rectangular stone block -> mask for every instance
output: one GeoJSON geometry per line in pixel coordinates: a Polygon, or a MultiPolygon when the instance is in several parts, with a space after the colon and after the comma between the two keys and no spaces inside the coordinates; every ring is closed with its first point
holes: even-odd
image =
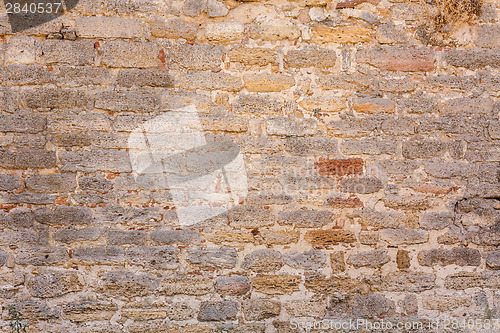
{"type": "Polygon", "coordinates": [[[166,63],[169,65],[177,65],[183,68],[197,70],[208,70],[220,68],[222,62],[222,58],[226,51],[224,47],[204,44],[199,45],[179,44],[171,47],[165,48],[166,63]]]}
{"type": "Polygon", "coordinates": [[[94,228],[74,229],[76,228],[68,228],[62,229],[57,230],[54,237],[55,241],[69,244],[73,243],[77,243],[87,241],[95,241],[100,237],[102,233],[102,229],[94,228]]]}
{"type": "Polygon", "coordinates": [[[52,174],[50,175],[34,175],[29,177],[26,181],[26,188],[31,191],[37,193],[54,193],[73,192],[76,187],[76,179],[75,175],[67,174],[52,174]]]}
{"type": "Polygon", "coordinates": [[[154,90],[146,88],[133,88],[131,89],[121,89],[110,91],[104,91],[100,92],[95,95],[95,107],[101,109],[115,111],[151,112],[156,110],[161,102],[159,94],[154,90]]]}
{"type": "Polygon", "coordinates": [[[24,184],[24,183],[23,179],[19,176],[15,175],[11,175],[1,174],[0,177],[0,191],[12,191],[14,190],[23,188],[24,184]]]}
{"type": "Polygon", "coordinates": [[[127,19],[116,17],[92,16],[87,17],[77,17],[75,21],[75,28],[77,36],[84,38],[140,38],[144,36],[143,27],[139,21],[132,19],[127,19]]]}
{"type": "Polygon", "coordinates": [[[75,260],[84,264],[119,264],[123,263],[124,259],[124,253],[123,249],[117,246],[105,246],[101,247],[80,247],[75,249],[72,256],[75,260]]]}
{"type": "Polygon", "coordinates": [[[22,91],[22,99],[27,107],[35,109],[39,108],[44,109],[60,108],[68,109],[86,107],[92,101],[84,91],[71,89],[45,88],[40,87],[36,89],[28,89],[22,91]]]}
{"type": "Polygon", "coordinates": [[[62,166],[60,171],[67,172],[73,172],[80,171],[85,172],[96,171],[121,172],[131,172],[131,166],[128,152],[124,151],[106,150],[93,150],[91,151],[79,151],[81,152],[64,151],[59,154],[60,161],[62,166]]]}
{"type": "Polygon", "coordinates": [[[44,117],[25,115],[16,115],[0,114],[0,132],[10,132],[25,133],[29,133],[33,134],[38,133],[46,129],[47,119],[44,117]]]}
{"type": "Polygon", "coordinates": [[[113,67],[138,68],[149,68],[159,66],[161,62],[159,57],[161,48],[156,43],[150,42],[130,42],[117,40],[115,41],[107,41],[100,47],[101,57],[101,63],[106,66],[113,67]]]}
{"type": "Polygon", "coordinates": [[[11,169],[43,169],[52,168],[56,166],[56,155],[55,151],[37,150],[29,149],[25,149],[17,151],[11,151],[3,149],[0,149],[0,167],[11,169]]]}
{"type": "Polygon", "coordinates": [[[165,19],[161,18],[154,18],[150,24],[150,28],[152,36],[155,37],[171,39],[177,39],[182,38],[190,41],[195,39],[197,34],[197,26],[195,22],[185,20],[176,17],[176,18],[165,19]]]}
{"type": "Polygon", "coordinates": [[[253,65],[264,66],[268,64],[276,64],[278,57],[277,52],[273,49],[257,47],[253,48],[247,47],[237,47],[230,50],[228,54],[228,57],[231,62],[238,62],[245,65],[253,65]]]}
{"type": "Polygon", "coordinates": [[[177,83],[181,88],[188,89],[198,89],[211,91],[216,90],[221,90],[230,91],[234,92],[239,91],[243,88],[243,82],[241,78],[222,72],[214,73],[211,71],[199,71],[197,72],[191,72],[187,74],[181,75],[178,79],[177,83]]]}
{"type": "Polygon", "coordinates": [[[30,85],[39,85],[48,83],[52,83],[56,82],[54,74],[45,67],[38,65],[10,65],[6,66],[2,66],[0,69],[0,78],[2,85],[7,86],[30,85]]]}
{"type": "Polygon", "coordinates": [[[312,29],[312,41],[317,44],[332,43],[358,43],[367,42],[372,39],[372,31],[366,28],[358,26],[332,27],[325,25],[318,25],[312,29]]]}
{"type": "Polygon", "coordinates": [[[36,48],[37,46],[37,62],[47,65],[54,65],[65,64],[75,66],[85,66],[94,64],[94,58],[98,55],[92,41],[82,40],[71,41],[61,40],[44,40],[42,41],[37,41],[36,48]]]}
{"type": "Polygon", "coordinates": [[[267,73],[262,74],[248,74],[244,75],[245,88],[251,92],[279,92],[290,88],[295,85],[295,80],[292,76],[281,74],[267,73]]]}
{"type": "Polygon", "coordinates": [[[335,66],[336,60],[336,52],[337,51],[323,48],[319,48],[307,47],[302,49],[296,50],[292,50],[288,51],[285,57],[285,62],[286,66],[294,68],[313,67],[317,67],[326,68],[335,66]]]}
{"type": "Polygon", "coordinates": [[[423,48],[410,48],[388,47],[384,47],[381,49],[361,50],[355,55],[358,62],[370,64],[383,70],[410,72],[417,71],[431,71],[434,67],[434,55],[431,50],[423,48]]]}
{"type": "Polygon", "coordinates": [[[307,118],[299,118],[295,119],[285,118],[272,118],[267,120],[267,133],[270,135],[293,136],[300,136],[313,135],[316,131],[318,123],[317,119],[307,118]]]}
{"type": "Polygon", "coordinates": [[[81,67],[65,66],[58,66],[54,72],[57,82],[69,86],[76,87],[92,85],[100,85],[107,84],[113,82],[114,77],[110,70],[106,68],[81,67]]]}
{"type": "Polygon", "coordinates": [[[117,230],[108,230],[106,233],[108,244],[113,245],[123,245],[128,244],[141,245],[145,244],[147,234],[145,231],[137,230],[121,230],[115,229],[117,230]]]}
{"type": "Polygon", "coordinates": [[[463,50],[455,49],[447,50],[444,54],[444,59],[448,65],[473,69],[484,68],[482,67],[490,66],[494,68],[500,67],[500,48],[492,48],[484,49],[476,48],[474,49],[463,50]]]}
{"type": "Polygon", "coordinates": [[[355,175],[359,175],[363,174],[364,161],[360,158],[338,159],[332,159],[320,158],[314,165],[317,172],[322,176],[338,176],[355,175]]]}
{"type": "Polygon", "coordinates": [[[262,293],[271,295],[290,294],[294,292],[299,290],[299,284],[301,280],[300,276],[288,275],[258,275],[252,279],[252,285],[254,289],[262,293]]]}
{"type": "Polygon", "coordinates": [[[118,84],[125,87],[129,87],[136,86],[141,87],[146,86],[159,87],[170,88],[174,86],[174,78],[166,70],[154,69],[123,69],[118,72],[117,79],[116,79],[118,84]]]}

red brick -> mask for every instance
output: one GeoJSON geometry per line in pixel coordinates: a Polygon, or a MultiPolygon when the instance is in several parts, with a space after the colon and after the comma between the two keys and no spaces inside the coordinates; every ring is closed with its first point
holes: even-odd
{"type": "Polygon", "coordinates": [[[407,49],[387,47],[386,48],[367,50],[362,50],[357,53],[357,61],[363,63],[367,63],[384,70],[399,71],[428,71],[434,69],[434,56],[433,52],[427,49],[421,49],[411,48],[407,49]]]}
{"type": "Polygon", "coordinates": [[[332,176],[359,175],[363,174],[363,160],[360,158],[336,159],[328,159],[320,158],[319,161],[315,162],[315,167],[318,173],[323,176],[332,176]]]}

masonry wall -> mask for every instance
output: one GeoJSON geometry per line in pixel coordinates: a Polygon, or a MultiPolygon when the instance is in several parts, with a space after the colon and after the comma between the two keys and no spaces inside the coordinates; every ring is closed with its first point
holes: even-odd
{"type": "Polygon", "coordinates": [[[9,305],[19,311],[32,332],[295,332],[289,321],[360,318],[390,321],[495,319],[500,311],[500,172],[500,49],[499,2],[486,1],[475,21],[456,25],[451,32],[439,33],[431,23],[437,6],[417,1],[231,1],[81,0],[72,12],[43,25],[13,34],[4,13],[1,29],[0,67],[0,291],[3,332],[9,332],[9,305]],[[127,143],[130,132],[143,122],[186,105],[196,106],[207,134],[229,137],[242,148],[250,193],[230,212],[191,226],[180,226],[170,191],[139,188],[133,178],[127,143]]]}

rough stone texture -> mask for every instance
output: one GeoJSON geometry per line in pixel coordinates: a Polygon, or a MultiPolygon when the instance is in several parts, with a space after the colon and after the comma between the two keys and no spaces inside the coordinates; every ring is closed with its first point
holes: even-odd
{"type": "Polygon", "coordinates": [[[9,304],[19,311],[30,332],[127,333],[291,332],[291,319],[366,319],[390,321],[494,318],[500,311],[500,253],[499,165],[500,161],[500,22],[498,1],[485,0],[476,19],[436,30],[436,1],[324,0],[287,1],[229,0],[65,0],[65,15],[34,28],[12,33],[7,15],[0,17],[0,297],[3,303],[0,330],[9,331],[9,304]],[[207,199],[221,214],[189,224],[183,219],[181,197],[204,209],[207,199]],[[165,160],[177,165],[187,180],[199,165],[208,174],[178,183],[170,176],[165,160]],[[196,109],[198,119],[171,128],[175,135],[163,135],[170,123],[156,120],[186,115],[196,109]],[[235,152],[223,157],[206,144],[187,135],[190,130],[235,152]],[[134,140],[149,148],[135,161],[134,140]]]}

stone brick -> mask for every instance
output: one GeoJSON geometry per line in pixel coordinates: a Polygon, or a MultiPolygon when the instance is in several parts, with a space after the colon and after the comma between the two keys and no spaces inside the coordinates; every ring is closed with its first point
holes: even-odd
{"type": "Polygon", "coordinates": [[[441,141],[428,139],[420,140],[414,140],[403,142],[402,151],[404,157],[408,159],[416,159],[421,158],[425,159],[443,156],[446,151],[446,143],[441,141]]]}
{"type": "Polygon", "coordinates": [[[32,116],[28,116],[8,115],[2,114],[0,117],[0,132],[33,133],[31,134],[39,133],[47,128],[47,119],[42,117],[32,116]]]}
{"type": "Polygon", "coordinates": [[[75,206],[77,207],[59,205],[53,210],[45,208],[40,208],[35,211],[35,217],[37,221],[43,224],[52,225],[62,225],[66,226],[71,225],[86,225],[91,223],[92,219],[92,214],[89,208],[85,207],[75,206]]]}
{"type": "Polygon", "coordinates": [[[350,155],[368,155],[395,154],[397,147],[396,143],[392,141],[379,140],[369,139],[361,139],[359,140],[345,140],[340,144],[340,149],[343,154],[350,155]]]}
{"type": "Polygon", "coordinates": [[[314,113],[312,114],[324,115],[324,113],[334,113],[344,111],[348,108],[347,107],[345,99],[334,96],[320,96],[316,97],[306,97],[298,103],[304,110],[314,113]]]}
{"type": "Polygon", "coordinates": [[[444,266],[453,264],[461,266],[479,266],[481,262],[481,255],[478,249],[460,248],[453,248],[451,249],[438,249],[426,250],[419,252],[418,256],[418,260],[420,265],[427,266],[433,266],[437,265],[444,266]]]}
{"type": "Polygon", "coordinates": [[[96,287],[96,291],[100,293],[122,296],[126,297],[145,296],[149,295],[158,287],[159,279],[146,274],[135,274],[131,272],[123,271],[117,271],[113,272],[108,272],[101,278],[96,287]]]}
{"type": "Polygon", "coordinates": [[[251,92],[279,92],[290,88],[295,85],[295,79],[291,76],[283,74],[267,73],[261,74],[248,74],[244,75],[245,88],[251,92]]]}
{"type": "Polygon", "coordinates": [[[220,276],[215,281],[215,290],[220,294],[226,296],[239,296],[247,294],[250,290],[250,282],[248,278],[244,276],[220,276]]]}
{"type": "Polygon", "coordinates": [[[490,253],[489,253],[487,257],[486,258],[486,266],[491,269],[498,270],[500,269],[500,251],[495,251],[490,253]]]}
{"type": "Polygon", "coordinates": [[[427,83],[434,86],[439,87],[445,87],[453,89],[463,90],[467,91],[471,90],[476,87],[479,83],[478,77],[469,75],[470,76],[454,76],[438,75],[436,76],[429,76],[427,79],[427,83]]]}
{"type": "Polygon", "coordinates": [[[42,66],[36,65],[9,65],[3,66],[0,70],[0,78],[4,86],[36,85],[38,85],[50,83],[54,83],[55,79],[53,74],[46,68],[42,66]]]}
{"type": "Polygon", "coordinates": [[[340,183],[340,190],[343,192],[357,193],[364,194],[368,194],[377,192],[383,188],[383,184],[378,178],[372,177],[363,177],[361,178],[343,178],[340,183]]]}
{"type": "Polygon", "coordinates": [[[337,75],[325,74],[318,74],[317,81],[318,85],[324,89],[330,90],[335,89],[349,90],[364,89],[368,88],[372,84],[372,80],[370,76],[366,75],[358,74],[350,74],[342,73],[337,75]]]}
{"type": "Polygon", "coordinates": [[[84,286],[76,272],[72,271],[65,271],[47,270],[36,276],[29,278],[27,282],[27,287],[31,296],[42,298],[58,297],[67,294],[67,293],[81,291],[84,286]]]}
{"type": "Polygon", "coordinates": [[[195,275],[178,275],[180,276],[169,277],[164,279],[161,283],[159,287],[159,291],[167,296],[170,296],[178,294],[189,295],[193,295],[198,296],[207,294],[211,292],[213,288],[213,282],[208,278],[203,276],[195,275]]]}
{"type": "Polygon", "coordinates": [[[216,73],[209,71],[203,71],[199,72],[191,72],[187,74],[183,75],[178,78],[178,83],[181,88],[190,89],[199,89],[212,91],[213,90],[238,91],[243,88],[243,83],[241,78],[222,72],[216,73]]]}
{"type": "Polygon", "coordinates": [[[200,239],[200,233],[196,230],[192,230],[188,228],[183,229],[169,230],[156,230],[151,233],[150,237],[153,242],[160,244],[193,244],[199,243],[200,239]]]}
{"type": "Polygon", "coordinates": [[[7,219],[7,223],[9,227],[14,228],[32,228],[34,225],[34,218],[33,214],[31,210],[27,209],[18,208],[18,209],[11,210],[9,215],[7,219]]]}
{"type": "Polygon", "coordinates": [[[91,151],[64,151],[59,154],[59,158],[62,165],[61,171],[68,172],[74,172],[78,171],[87,172],[103,171],[112,172],[131,172],[131,167],[129,163],[129,155],[127,151],[101,150],[96,149],[91,151]]]}
{"type": "Polygon", "coordinates": [[[436,277],[433,273],[415,272],[407,272],[402,271],[398,272],[395,272],[382,276],[382,290],[393,292],[421,292],[426,290],[433,289],[436,285],[436,277]]]}
{"type": "Polygon", "coordinates": [[[290,294],[294,292],[299,290],[299,284],[301,280],[300,276],[288,275],[258,275],[252,279],[252,287],[256,290],[263,293],[273,295],[286,294],[290,294]]]}
{"type": "Polygon", "coordinates": [[[410,260],[409,251],[398,249],[396,259],[397,267],[400,269],[405,269],[409,268],[411,264],[410,260]]]}
{"type": "Polygon", "coordinates": [[[58,64],[56,65],[64,64],[74,66],[86,66],[94,64],[94,59],[97,54],[92,41],[80,40],[75,41],[55,40],[46,40],[42,41],[37,41],[37,58],[42,64],[49,65],[58,64]]]}
{"type": "Polygon", "coordinates": [[[155,269],[172,269],[178,267],[178,254],[179,250],[175,247],[161,246],[153,246],[149,247],[145,246],[138,247],[130,247],[125,250],[125,257],[126,261],[133,265],[137,265],[154,268],[155,269]]]}
{"type": "Polygon", "coordinates": [[[393,119],[388,119],[381,124],[381,129],[384,133],[396,136],[397,135],[410,135],[415,134],[416,127],[413,119],[409,118],[391,118],[393,119]]]}
{"type": "Polygon", "coordinates": [[[362,244],[369,245],[374,245],[378,243],[380,239],[380,236],[379,231],[361,230],[359,234],[358,235],[359,242],[362,244]]]}
{"type": "Polygon", "coordinates": [[[226,22],[210,22],[205,25],[205,31],[206,37],[209,41],[220,42],[230,42],[239,41],[243,40],[245,27],[243,23],[235,21],[228,21],[226,22]]]}
{"type": "Polygon", "coordinates": [[[255,39],[259,39],[269,41],[285,40],[286,39],[290,40],[294,40],[300,37],[300,31],[296,25],[289,21],[284,19],[271,19],[265,16],[261,16],[253,21],[249,28],[249,34],[251,38],[255,39]]]}
{"type": "Polygon", "coordinates": [[[326,254],[320,251],[313,249],[302,253],[295,251],[288,252],[283,256],[283,260],[285,264],[294,268],[308,270],[312,270],[316,271],[326,266],[326,254]]]}
{"type": "Polygon", "coordinates": [[[172,18],[164,20],[163,18],[155,17],[151,23],[150,28],[152,36],[162,38],[175,39],[182,38],[188,40],[195,40],[197,33],[197,25],[193,22],[188,21],[180,18],[172,18]]]}
{"type": "MultiPolygon", "coordinates": [[[[8,253],[2,250],[0,250],[0,267],[4,266],[7,262],[9,256],[8,253]]],[[[1,283],[1,274],[0,276],[0,285],[1,283]]]]}
{"type": "Polygon", "coordinates": [[[35,38],[30,36],[15,36],[9,40],[5,48],[4,61],[6,65],[11,64],[31,64],[35,63],[36,59],[36,55],[35,38]]]}
{"type": "Polygon", "coordinates": [[[281,309],[281,304],[277,301],[273,300],[253,298],[243,302],[242,307],[242,311],[247,321],[258,321],[263,320],[274,317],[279,316],[281,309]]]}
{"type": "Polygon", "coordinates": [[[351,196],[347,198],[341,197],[327,197],[326,199],[325,206],[327,206],[333,208],[354,208],[363,207],[363,203],[358,197],[354,196],[351,196]]]}
{"type": "Polygon", "coordinates": [[[205,45],[199,45],[179,44],[166,49],[165,50],[167,64],[176,64],[183,68],[195,70],[208,70],[220,68],[222,62],[222,58],[226,51],[223,47],[219,46],[205,45]]]}
{"type": "Polygon", "coordinates": [[[383,47],[383,48],[368,50],[362,50],[357,53],[356,58],[358,62],[370,64],[383,70],[410,72],[415,71],[431,71],[434,67],[434,55],[432,51],[422,48],[410,48],[388,47],[383,47]]]}
{"type": "Polygon", "coordinates": [[[211,18],[216,17],[222,17],[227,16],[228,12],[229,14],[229,9],[226,5],[221,2],[217,0],[207,0],[207,16],[211,18]]]}
{"type": "Polygon", "coordinates": [[[141,230],[120,230],[117,229],[113,230],[107,230],[106,235],[108,244],[113,245],[122,245],[126,244],[143,245],[146,239],[146,232],[141,230]]]}
{"type": "Polygon", "coordinates": [[[91,101],[85,92],[72,89],[46,88],[40,87],[36,89],[27,89],[23,91],[23,99],[26,106],[30,108],[36,109],[40,108],[47,109],[57,108],[68,109],[86,107],[91,101]]]}
{"type": "Polygon", "coordinates": [[[477,272],[459,272],[454,274],[448,275],[445,279],[444,284],[445,288],[456,290],[464,290],[470,288],[487,288],[496,289],[500,288],[500,275],[498,271],[484,271],[479,273],[477,272]]]}
{"type": "Polygon", "coordinates": [[[371,40],[372,36],[372,31],[368,29],[362,27],[356,26],[334,27],[323,25],[318,25],[312,29],[312,41],[317,44],[332,43],[354,43],[367,42],[371,40]]]}
{"type": "Polygon", "coordinates": [[[370,267],[375,268],[380,267],[389,262],[390,258],[388,255],[387,250],[381,249],[366,251],[350,255],[347,259],[347,263],[357,268],[362,267],[370,267]]]}
{"type": "Polygon", "coordinates": [[[26,181],[26,188],[31,191],[37,193],[51,193],[72,192],[76,189],[76,182],[75,175],[61,174],[53,174],[51,175],[36,175],[29,177],[26,181]]]}
{"type": "Polygon", "coordinates": [[[306,47],[298,50],[292,50],[288,51],[285,57],[285,62],[286,66],[294,68],[313,67],[318,66],[322,68],[326,68],[335,66],[336,60],[336,54],[335,50],[326,49],[322,48],[310,47],[306,47]]]}
{"type": "Polygon", "coordinates": [[[95,107],[101,109],[115,111],[124,111],[141,112],[139,111],[151,112],[157,109],[157,107],[161,102],[161,97],[159,96],[157,91],[147,88],[135,88],[130,89],[119,89],[111,91],[103,91],[96,94],[96,98],[95,107]]]}
{"type": "Polygon", "coordinates": [[[323,301],[307,300],[292,300],[294,301],[289,301],[284,304],[286,310],[289,315],[295,317],[310,317],[323,318],[326,313],[326,308],[327,304],[323,301]]]}
{"type": "Polygon", "coordinates": [[[427,230],[441,230],[447,227],[453,223],[454,217],[453,213],[445,212],[426,212],[420,216],[420,228],[427,230]]]}
{"type": "Polygon", "coordinates": [[[229,211],[229,222],[232,227],[241,228],[241,227],[249,229],[259,228],[260,227],[273,225],[277,220],[275,216],[268,210],[255,207],[245,207],[241,206],[236,208],[229,211]]]}
{"type": "Polygon", "coordinates": [[[144,36],[144,32],[142,26],[139,21],[115,17],[93,16],[88,17],[77,17],[75,21],[75,28],[77,36],[85,38],[140,38],[144,36]]]}
{"type": "Polygon", "coordinates": [[[260,235],[261,235],[265,243],[269,245],[286,245],[292,243],[297,243],[299,239],[300,235],[300,231],[288,230],[275,230],[265,229],[260,231],[260,235]]]}
{"type": "Polygon", "coordinates": [[[458,98],[454,99],[451,99],[444,102],[443,109],[445,113],[462,114],[470,113],[475,114],[488,114],[492,112],[494,107],[493,101],[491,99],[483,98],[458,98]]]}
{"type": "Polygon", "coordinates": [[[356,112],[369,114],[378,113],[395,113],[395,104],[393,101],[382,98],[376,98],[368,97],[366,98],[359,98],[353,103],[353,108],[356,112]]]}
{"type": "Polygon", "coordinates": [[[184,2],[183,11],[184,15],[188,16],[195,17],[199,15],[204,11],[206,10],[206,2],[208,1],[202,0],[187,0],[184,2]]]}
{"type": "Polygon", "coordinates": [[[293,136],[302,136],[311,135],[316,132],[316,128],[318,124],[317,120],[309,118],[305,118],[297,119],[293,120],[289,118],[272,118],[267,120],[267,133],[270,135],[293,136]]]}
{"type": "Polygon", "coordinates": [[[64,314],[64,318],[71,321],[80,323],[81,322],[102,321],[109,320],[114,314],[118,310],[118,306],[116,304],[108,302],[101,302],[96,300],[86,299],[79,300],[73,301],[63,305],[62,308],[64,314]]]}
{"type": "Polygon", "coordinates": [[[319,161],[315,162],[315,167],[318,173],[323,176],[336,176],[355,175],[359,175],[363,173],[363,167],[364,163],[362,159],[358,158],[340,159],[330,159],[320,158],[319,161]]]}
{"type": "Polygon", "coordinates": [[[259,47],[252,48],[248,47],[240,46],[230,50],[227,55],[228,59],[232,62],[239,62],[245,65],[253,65],[264,66],[268,64],[277,64],[278,56],[276,51],[272,49],[259,47]]]}
{"type": "Polygon", "coordinates": [[[68,251],[63,247],[55,247],[33,246],[24,246],[24,247],[16,251],[16,256],[15,260],[16,264],[21,265],[45,266],[50,265],[59,264],[63,263],[69,259],[68,251]]]}
{"type": "Polygon", "coordinates": [[[206,302],[202,302],[200,306],[200,311],[198,315],[198,321],[221,321],[235,319],[237,314],[239,310],[239,304],[234,301],[228,300],[226,301],[212,302],[208,301],[206,302]]]}
{"type": "Polygon", "coordinates": [[[257,250],[246,256],[241,266],[242,269],[249,270],[260,273],[271,272],[280,270],[283,265],[283,260],[282,255],[278,252],[274,250],[270,249],[265,249],[263,250],[257,250]]]}
{"type": "Polygon", "coordinates": [[[395,306],[394,302],[380,294],[370,294],[365,295],[357,294],[343,301],[340,301],[333,299],[330,305],[328,314],[327,315],[334,318],[345,318],[345,316],[357,316],[358,318],[389,317],[395,314],[395,306]]]}
{"type": "Polygon", "coordinates": [[[118,264],[123,263],[124,259],[124,253],[123,249],[117,246],[104,246],[102,247],[84,247],[76,248],[73,252],[73,258],[77,261],[86,264],[118,264]]]}
{"type": "Polygon", "coordinates": [[[114,41],[106,41],[100,48],[102,65],[113,67],[121,67],[132,68],[136,67],[143,68],[149,68],[159,66],[161,62],[158,56],[160,52],[160,48],[156,43],[150,42],[141,43],[137,42],[123,41],[118,40],[114,41]]]}
{"type": "Polygon", "coordinates": [[[235,99],[233,106],[234,111],[238,113],[270,114],[279,114],[285,106],[281,101],[270,95],[258,94],[260,95],[242,94],[235,99]]]}
{"type": "Polygon", "coordinates": [[[337,251],[330,253],[330,262],[332,270],[332,273],[335,274],[343,272],[346,270],[344,255],[344,251],[337,251]]]}
{"type": "Polygon", "coordinates": [[[301,156],[318,155],[330,155],[328,154],[337,155],[338,153],[338,148],[337,141],[331,138],[305,137],[288,137],[285,142],[285,149],[291,153],[295,155],[301,156]]]}
{"type": "Polygon", "coordinates": [[[314,246],[323,246],[334,245],[338,243],[352,243],[356,241],[356,237],[352,231],[344,230],[339,230],[335,229],[333,230],[311,230],[307,231],[304,238],[308,242],[314,246]]]}
{"type": "Polygon", "coordinates": [[[141,87],[146,86],[157,87],[172,88],[174,85],[174,80],[168,72],[164,70],[156,69],[123,69],[118,72],[116,81],[120,85],[126,87],[138,86],[141,87]]]}
{"type": "Polygon", "coordinates": [[[54,151],[41,150],[29,149],[24,149],[16,151],[9,151],[4,149],[0,149],[0,167],[10,169],[41,169],[52,168],[56,166],[56,155],[54,151]]]}
{"type": "Polygon", "coordinates": [[[420,195],[407,196],[399,195],[388,194],[382,199],[386,207],[394,209],[417,210],[424,210],[429,208],[430,204],[428,198],[424,196],[420,195]]]}
{"type": "Polygon", "coordinates": [[[406,229],[383,229],[380,233],[382,241],[385,241],[391,245],[414,244],[419,244],[424,243],[428,241],[429,236],[427,231],[420,230],[406,229]]]}
{"type": "Polygon", "coordinates": [[[455,49],[447,50],[444,54],[444,59],[448,65],[459,67],[463,67],[471,69],[475,69],[482,68],[488,66],[496,68],[500,67],[500,53],[498,48],[484,49],[475,48],[477,49],[473,49],[463,50],[455,49]]]}
{"type": "Polygon", "coordinates": [[[66,243],[73,243],[85,241],[95,241],[100,237],[102,233],[102,229],[94,228],[77,229],[73,228],[68,228],[62,229],[57,230],[54,236],[54,240],[59,242],[66,243]]]}
{"type": "Polygon", "coordinates": [[[30,318],[32,320],[52,320],[60,318],[60,309],[47,303],[48,302],[38,300],[30,299],[25,300],[20,300],[9,304],[26,318],[30,318]]]}
{"type": "Polygon", "coordinates": [[[310,210],[304,209],[293,211],[284,211],[280,212],[279,217],[279,223],[283,225],[292,225],[296,227],[314,228],[325,226],[333,221],[334,214],[329,211],[310,210]]]}
{"type": "Polygon", "coordinates": [[[337,292],[346,293],[352,293],[361,288],[366,286],[361,285],[357,279],[354,279],[340,275],[336,276],[327,277],[321,274],[316,273],[312,273],[305,276],[305,281],[304,285],[307,290],[315,293],[322,294],[332,294],[337,292]]]}
{"type": "Polygon", "coordinates": [[[190,264],[204,269],[211,268],[233,268],[237,265],[238,257],[236,250],[231,248],[225,247],[226,248],[204,249],[192,249],[188,251],[188,255],[186,259],[190,264]]]}
{"type": "Polygon", "coordinates": [[[12,191],[14,190],[23,188],[23,180],[20,176],[12,175],[7,175],[4,174],[0,175],[0,191],[12,191]]]}

